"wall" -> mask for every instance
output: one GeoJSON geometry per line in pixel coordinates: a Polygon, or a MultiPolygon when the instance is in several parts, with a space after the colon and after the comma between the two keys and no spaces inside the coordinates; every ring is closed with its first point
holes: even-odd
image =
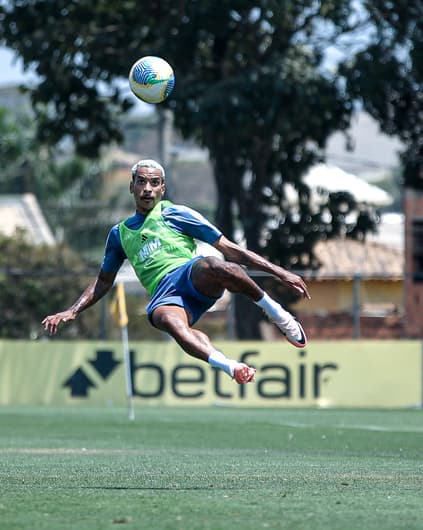
{"type": "MultiPolygon", "coordinates": [[[[354,285],[352,280],[344,279],[322,280],[318,281],[306,278],[307,285],[312,296],[311,300],[301,300],[295,306],[295,310],[303,314],[321,312],[333,312],[352,311],[354,300],[354,285]]],[[[360,283],[359,293],[361,306],[363,307],[367,304],[392,304],[401,310],[403,306],[403,280],[372,280],[362,279],[360,283]]]]}
{"type": "MultiPolygon", "coordinates": [[[[306,331],[310,340],[343,340],[355,337],[356,330],[352,314],[349,312],[341,312],[322,315],[297,314],[298,318],[306,331]]],[[[385,316],[360,316],[359,321],[359,338],[364,339],[382,340],[393,339],[401,339],[405,337],[404,328],[404,319],[402,315],[389,315],[385,316]]],[[[272,329],[271,339],[276,339],[278,332],[277,330],[272,329]]]]}

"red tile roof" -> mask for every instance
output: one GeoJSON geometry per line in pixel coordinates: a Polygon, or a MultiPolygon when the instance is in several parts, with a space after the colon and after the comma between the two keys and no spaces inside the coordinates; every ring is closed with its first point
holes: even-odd
{"type": "Polygon", "coordinates": [[[336,239],[334,240],[322,241],[316,244],[315,249],[315,255],[321,263],[321,267],[311,276],[321,279],[344,278],[350,278],[357,274],[373,279],[383,278],[402,279],[404,272],[404,253],[400,250],[379,243],[371,242],[361,242],[354,240],[347,239],[347,240],[336,239]]]}

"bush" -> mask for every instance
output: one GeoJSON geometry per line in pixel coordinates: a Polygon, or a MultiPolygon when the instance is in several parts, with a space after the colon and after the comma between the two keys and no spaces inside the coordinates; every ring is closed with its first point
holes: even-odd
{"type": "MultiPolygon", "coordinates": [[[[11,237],[0,235],[0,328],[0,338],[37,339],[45,335],[40,321],[47,315],[63,310],[71,305],[85,288],[96,273],[66,246],[61,245],[53,247],[45,245],[33,245],[24,231],[18,231],[11,237]]],[[[63,327],[57,337],[61,339],[77,336],[83,338],[97,338],[99,333],[99,323],[100,305],[83,314],[78,320],[63,327]]]]}

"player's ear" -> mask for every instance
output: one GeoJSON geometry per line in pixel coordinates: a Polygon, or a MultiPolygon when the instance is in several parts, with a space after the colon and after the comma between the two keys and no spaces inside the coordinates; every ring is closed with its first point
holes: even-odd
{"type": "Polygon", "coordinates": [[[132,195],[134,191],[134,182],[132,179],[130,182],[129,190],[132,195]]]}

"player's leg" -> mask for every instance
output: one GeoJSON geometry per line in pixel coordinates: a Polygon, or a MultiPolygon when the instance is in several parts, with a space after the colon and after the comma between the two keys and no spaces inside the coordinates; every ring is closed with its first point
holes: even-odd
{"type": "Polygon", "coordinates": [[[190,355],[196,358],[204,361],[215,367],[222,369],[239,383],[246,383],[254,380],[255,369],[227,357],[213,346],[208,336],[199,330],[191,329],[189,322],[189,316],[186,310],[182,307],[174,305],[163,305],[155,308],[151,315],[151,320],[155,327],[170,334],[182,348],[186,352],[190,355]]]}
{"type": "Polygon", "coordinates": [[[202,293],[208,296],[215,297],[220,297],[224,289],[234,293],[242,294],[248,297],[262,309],[268,317],[282,332],[290,343],[297,347],[304,347],[307,342],[306,336],[300,323],[286,310],[259,287],[248,275],[243,268],[234,263],[224,261],[218,258],[212,257],[207,257],[195,262],[192,268],[191,277],[192,282],[195,288],[202,293]]]}

